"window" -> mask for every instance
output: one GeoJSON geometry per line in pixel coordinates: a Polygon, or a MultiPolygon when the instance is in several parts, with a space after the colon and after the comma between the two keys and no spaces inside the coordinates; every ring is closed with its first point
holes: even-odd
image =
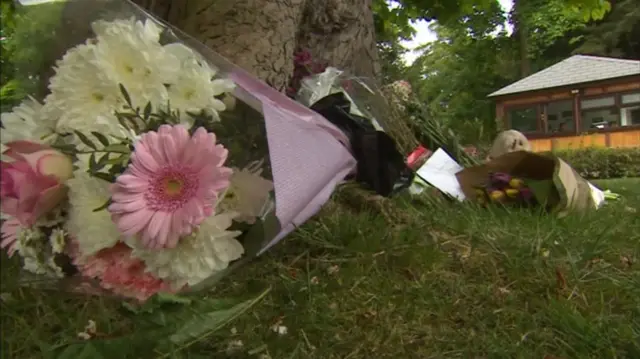
{"type": "Polygon", "coordinates": [[[538,109],[536,105],[531,107],[513,109],[508,112],[509,114],[510,127],[515,130],[525,133],[530,132],[536,132],[538,129],[538,109]]]}
{"type": "Polygon", "coordinates": [[[621,126],[629,126],[640,125],[640,106],[633,107],[628,107],[620,109],[621,126]]]}
{"type": "Polygon", "coordinates": [[[582,110],[581,117],[582,130],[585,131],[608,128],[612,127],[616,127],[620,125],[620,114],[617,108],[613,107],[611,108],[599,109],[583,111],[582,110]]]}
{"type": "Polygon", "coordinates": [[[637,93],[627,94],[621,96],[621,102],[623,105],[628,104],[636,103],[640,103],[640,92],[637,93]]]}
{"type": "Polygon", "coordinates": [[[551,102],[546,105],[547,125],[548,132],[556,133],[565,132],[573,132],[575,129],[575,123],[573,111],[573,100],[566,100],[564,101],[559,101],[551,102]]]}
{"type": "Polygon", "coordinates": [[[585,110],[588,109],[600,108],[604,107],[615,106],[615,97],[611,96],[613,97],[606,97],[590,99],[585,99],[581,101],[581,109],[585,110]]]}

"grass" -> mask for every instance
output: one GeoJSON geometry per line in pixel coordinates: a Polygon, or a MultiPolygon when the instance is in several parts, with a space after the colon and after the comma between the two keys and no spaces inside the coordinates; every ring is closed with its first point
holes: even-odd
{"type": "MultiPolygon", "coordinates": [[[[382,218],[367,213],[351,214],[332,208],[299,229],[276,248],[220,282],[216,289],[219,296],[238,296],[255,293],[271,285],[272,291],[254,309],[217,333],[168,358],[545,358],[640,358],[640,216],[640,179],[600,181],[600,187],[622,194],[624,198],[599,210],[560,219],[531,212],[476,208],[467,204],[433,203],[410,206],[403,198],[397,200],[409,219],[401,223],[389,224],[382,218]],[[272,331],[274,323],[287,328],[286,335],[272,331]]],[[[126,333],[134,325],[118,308],[117,303],[105,298],[78,298],[67,294],[35,291],[10,287],[14,273],[3,257],[2,282],[2,358],[44,358],[52,346],[71,342],[91,318],[97,322],[99,331],[108,334],[126,333]]],[[[135,358],[156,357],[150,353],[142,353],[135,358]]]]}

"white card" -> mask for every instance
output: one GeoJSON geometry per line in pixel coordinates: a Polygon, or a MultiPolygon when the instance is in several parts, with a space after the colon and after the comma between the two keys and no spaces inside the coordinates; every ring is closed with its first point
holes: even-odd
{"type": "Polygon", "coordinates": [[[431,156],[420,169],[418,169],[417,174],[429,183],[443,192],[461,201],[467,199],[462,190],[456,177],[456,174],[462,170],[463,168],[443,150],[439,147],[431,156]]]}

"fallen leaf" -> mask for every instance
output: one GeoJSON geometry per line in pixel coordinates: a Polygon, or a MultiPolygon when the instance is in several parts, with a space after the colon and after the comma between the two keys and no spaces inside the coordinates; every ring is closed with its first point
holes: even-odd
{"type": "Polygon", "coordinates": [[[280,335],[285,335],[288,333],[288,329],[286,326],[282,325],[273,325],[271,328],[271,330],[280,335]]]}
{"type": "Polygon", "coordinates": [[[289,274],[291,278],[296,279],[298,275],[297,270],[292,268],[292,269],[289,270],[289,274]]]}
{"type": "Polygon", "coordinates": [[[590,268],[601,263],[603,260],[600,258],[593,258],[587,262],[587,267],[590,268]]]}
{"type": "Polygon", "coordinates": [[[327,268],[327,273],[330,275],[336,274],[339,270],[341,268],[337,265],[333,265],[327,268]]]}
{"type": "Polygon", "coordinates": [[[564,275],[559,267],[556,267],[555,271],[556,275],[557,282],[559,289],[566,289],[567,285],[567,283],[566,279],[564,275]]]}
{"type": "Polygon", "coordinates": [[[505,295],[511,293],[511,291],[507,288],[503,287],[499,287],[498,290],[499,293],[505,295]]]}
{"type": "Polygon", "coordinates": [[[629,257],[625,255],[621,255],[620,258],[620,260],[622,264],[626,269],[630,269],[633,264],[633,260],[629,257]]]}
{"type": "Polygon", "coordinates": [[[226,353],[229,355],[230,355],[237,352],[244,347],[244,344],[242,340],[233,340],[229,342],[226,349],[226,353]]]}
{"type": "Polygon", "coordinates": [[[370,319],[376,317],[377,315],[377,311],[373,310],[374,309],[370,309],[366,311],[363,315],[366,319],[370,319]]]}
{"type": "Polygon", "coordinates": [[[93,337],[89,334],[85,332],[79,332],[81,333],[77,333],[77,337],[82,340],[88,340],[92,338],[93,337]]]}

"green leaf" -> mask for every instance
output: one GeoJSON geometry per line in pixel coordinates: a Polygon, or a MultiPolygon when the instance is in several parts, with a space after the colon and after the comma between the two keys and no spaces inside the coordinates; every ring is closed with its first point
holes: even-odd
{"type": "Polygon", "coordinates": [[[111,144],[113,145],[106,146],[103,150],[106,152],[119,153],[128,154],[132,153],[128,145],[120,144],[111,144]]]}
{"type": "Polygon", "coordinates": [[[121,154],[121,155],[115,158],[110,159],[105,163],[108,165],[123,164],[127,164],[129,160],[130,156],[129,154],[121,154]]]}
{"type": "Polygon", "coordinates": [[[123,84],[119,84],[120,91],[125,101],[130,108],[133,108],[132,102],[130,96],[127,91],[123,84]]]}
{"type": "MultiPolygon", "coordinates": [[[[229,309],[212,311],[205,313],[197,313],[195,317],[182,326],[173,334],[169,337],[170,341],[176,344],[183,344],[191,340],[204,338],[211,333],[221,328],[239,316],[246,312],[265,297],[270,290],[270,288],[263,292],[256,298],[238,304],[229,309]]],[[[215,305],[215,299],[211,302],[215,305]]]]}
{"type": "Polygon", "coordinates": [[[129,125],[126,120],[126,118],[124,115],[120,113],[116,113],[116,118],[121,126],[126,129],[130,129],[129,125]]]}
{"type": "Polygon", "coordinates": [[[158,303],[163,304],[167,303],[172,304],[183,304],[187,305],[191,304],[192,300],[190,298],[176,295],[175,294],[167,293],[159,292],[161,293],[156,294],[155,299],[158,303]]]}
{"type": "Polygon", "coordinates": [[[92,210],[92,212],[97,212],[101,211],[105,209],[112,203],[112,199],[110,197],[104,204],[97,208],[92,210]]]}
{"type": "Polygon", "coordinates": [[[103,168],[108,164],[109,164],[110,159],[109,157],[109,153],[104,153],[99,159],[97,162],[97,170],[95,171],[98,171],[103,168]]]}
{"type": "Polygon", "coordinates": [[[143,118],[145,122],[149,119],[150,115],[151,115],[152,107],[150,102],[148,102],[145,107],[144,110],[143,114],[143,118]]]}
{"type": "Polygon", "coordinates": [[[68,154],[75,154],[77,151],[76,147],[74,145],[66,144],[54,144],[56,145],[51,145],[51,147],[61,152],[68,154]]]}
{"type": "Polygon", "coordinates": [[[113,165],[112,166],[108,172],[114,178],[116,177],[123,172],[126,168],[126,166],[121,163],[117,163],[113,165]]]}
{"type": "Polygon", "coordinates": [[[79,131],[75,130],[74,131],[75,135],[81,140],[81,142],[92,149],[96,150],[97,148],[95,144],[85,135],[79,131]]]}
{"type": "Polygon", "coordinates": [[[91,173],[91,176],[94,177],[98,178],[111,183],[115,182],[115,177],[114,175],[102,172],[94,172],[96,173],[91,173]]]}
{"type": "Polygon", "coordinates": [[[95,154],[96,153],[91,153],[90,157],[89,158],[89,171],[90,173],[94,173],[98,171],[97,166],[98,166],[96,161],[95,154]]]}
{"type": "Polygon", "coordinates": [[[102,134],[98,132],[92,131],[91,134],[97,138],[100,143],[104,146],[108,146],[109,144],[109,142],[107,138],[102,134]]]}

